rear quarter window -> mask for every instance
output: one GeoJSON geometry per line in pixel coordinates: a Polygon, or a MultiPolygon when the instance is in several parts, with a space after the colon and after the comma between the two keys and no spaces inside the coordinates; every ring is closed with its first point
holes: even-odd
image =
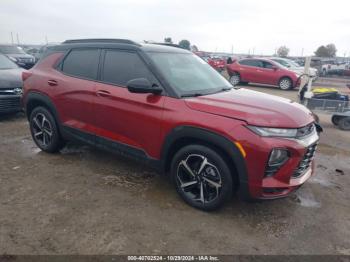
{"type": "Polygon", "coordinates": [[[72,76],[80,77],[94,80],[97,79],[98,68],[99,58],[99,53],[100,53],[98,49],[81,49],[77,50],[73,50],[67,55],[62,64],[62,72],[72,76]]]}

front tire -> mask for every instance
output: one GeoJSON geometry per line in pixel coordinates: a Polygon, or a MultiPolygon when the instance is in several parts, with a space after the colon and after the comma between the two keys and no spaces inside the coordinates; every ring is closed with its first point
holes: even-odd
{"type": "Polygon", "coordinates": [[[42,107],[37,107],[31,112],[30,117],[30,129],[32,137],[35,143],[41,150],[49,153],[53,153],[59,151],[63,147],[64,143],[59,133],[57,125],[55,120],[52,114],[46,108],[42,107]]]}
{"type": "Polygon", "coordinates": [[[293,85],[292,81],[291,79],[287,77],[284,77],[280,79],[279,84],[279,88],[282,90],[288,90],[292,89],[293,85]]]}
{"type": "Polygon", "coordinates": [[[238,85],[241,81],[241,78],[239,74],[235,72],[230,76],[229,82],[234,86],[238,85]]]}
{"type": "Polygon", "coordinates": [[[193,207],[203,210],[208,211],[217,209],[223,205],[227,200],[231,198],[233,190],[233,184],[230,169],[220,154],[208,147],[200,145],[189,145],[179,150],[174,157],[171,166],[171,174],[176,187],[176,190],[185,202],[193,207]]]}

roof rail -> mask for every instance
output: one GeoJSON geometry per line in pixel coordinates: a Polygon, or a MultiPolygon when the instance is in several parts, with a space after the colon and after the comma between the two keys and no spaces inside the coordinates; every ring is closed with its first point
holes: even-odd
{"type": "Polygon", "coordinates": [[[117,43],[126,44],[139,45],[139,44],[133,41],[126,39],[73,39],[71,40],[67,40],[62,43],[63,44],[80,43],[117,43]]]}
{"type": "Polygon", "coordinates": [[[184,49],[180,46],[181,45],[171,43],[163,42],[147,42],[150,44],[161,45],[175,47],[184,49]]]}

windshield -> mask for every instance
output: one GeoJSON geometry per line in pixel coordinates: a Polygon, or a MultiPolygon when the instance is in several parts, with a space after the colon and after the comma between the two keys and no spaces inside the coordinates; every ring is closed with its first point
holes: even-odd
{"type": "Polygon", "coordinates": [[[158,69],[172,87],[182,96],[190,96],[211,94],[225,90],[231,89],[232,85],[222,76],[207,63],[196,55],[189,53],[157,53],[149,52],[148,54],[158,69]]]}
{"type": "Polygon", "coordinates": [[[300,65],[292,60],[288,60],[288,63],[292,65],[294,67],[300,67],[300,65]]]}
{"type": "Polygon", "coordinates": [[[14,46],[0,46],[0,52],[4,54],[25,54],[25,53],[20,47],[14,46]]]}
{"type": "Polygon", "coordinates": [[[287,61],[278,59],[276,59],[272,60],[284,66],[285,67],[291,67],[291,66],[287,61]]]}
{"type": "Polygon", "coordinates": [[[0,70],[9,69],[19,68],[18,67],[18,66],[6,57],[4,55],[0,55],[0,70]]]}

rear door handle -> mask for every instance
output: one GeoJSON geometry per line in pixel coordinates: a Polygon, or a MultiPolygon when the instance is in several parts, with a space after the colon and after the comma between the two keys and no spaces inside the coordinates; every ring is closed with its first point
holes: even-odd
{"type": "Polygon", "coordinates": [[[97,96],[102,97],[109,97],[111,95],[110,92],[103,90],[98,90],[96,93],[97,96]]]}
{"type": "Polygon", "coordinates": [[[48,80],[48,84],[51,86],[57,86],[58,84],[56,80],[48,80]]]}

